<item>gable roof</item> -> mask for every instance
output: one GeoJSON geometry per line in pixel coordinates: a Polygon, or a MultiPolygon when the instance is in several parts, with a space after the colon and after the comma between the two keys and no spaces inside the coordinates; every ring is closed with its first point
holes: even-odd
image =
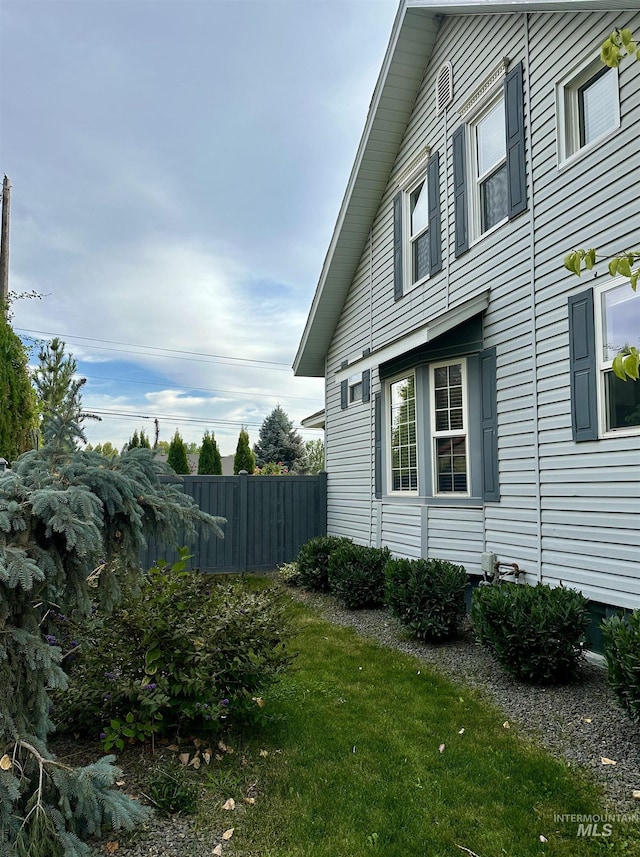
{"type": "Polygon", "coordinates": [[[487,0],[401,0],[347,186],[293,366],[295,376],[323,377],[325,373],[325,358],[345,300],[388,181],[412,111],[424,73],[433,52],[442,15],[499,14],[512,12],[613,11],[629,12],[630,8],[640,8],[640,0],[627,0],[626,5],[617,0],[512,0],[506,2],[487,0]]]}

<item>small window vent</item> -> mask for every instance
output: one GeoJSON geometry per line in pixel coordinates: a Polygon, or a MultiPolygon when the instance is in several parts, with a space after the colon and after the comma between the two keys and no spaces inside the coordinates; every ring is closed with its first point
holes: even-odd
{"type": "Polygon", "coordinates": [[[437,112],[441,112],[446,107],[450,104],[453,98],[453,73],[451,63],[447,62],[439,70],[436,82],[436,100],[437,112]]]}

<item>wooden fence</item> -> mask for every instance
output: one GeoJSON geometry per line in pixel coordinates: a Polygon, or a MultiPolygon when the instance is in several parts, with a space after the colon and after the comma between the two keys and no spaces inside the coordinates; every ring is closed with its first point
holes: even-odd
{"type": "Polygon", "coordinates": [[[179,545],[168,545],[151,540],[141,560],[146,569],[160,558],[172,563],[178,557],[177,548],[185,544],[193,556],[189,566],[209,572],[229,572],[266,570],[295,559],[301,545],[315,536],[326,535],[327,519],[327,474],[323,472],[315,476],[183,476],[183,490],[193,498],[203,511],[226,519],[223,529],[224,539],[199,535],[194,539],[181,541],[179,545]]]}

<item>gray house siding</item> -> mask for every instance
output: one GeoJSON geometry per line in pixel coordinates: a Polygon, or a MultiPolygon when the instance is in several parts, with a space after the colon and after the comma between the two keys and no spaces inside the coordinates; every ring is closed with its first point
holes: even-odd
{"type": "MultiPolygon", "coordinates": [[[[364,543],[388,545],[397,556],[439,556],[463,563],[470,573],[479,575],[482,550],[493,551],[505,562],[516,562],[527,571],[526,579],[573,585],[597,602],[628,607],[640,605],[640,437],[636,434],[577,444],[572,438],[569,387],[569,343],[567,298],[595,283],[593,277],[578,279],[561,268],[564,255],[575,247],[597,246],[603,258],[640,242],[640,217],[637,206],[637,177],[640,173],[640,73],[631,59],[619,69],[621,126],[615,134],[571,164],[558,168],[556,117],[556,85],[568,63],[595,55],[603,39],[620,22],[620,13],[445,15],[392,171],[335,330],[326,358],[326,407],[328,491],[328,531],[364,543]],[[345,359],[351,363],[369,347],[375,353],[485,289],[490,289],[489,305],[483,315],[483,346],[497,348],[497,390],[499,501],[473,504],[436,502],[423,494],[389,496],[384,462],[382,499],[374,498],[374,393],[386,393],[375,365],[371,372],[371,400],[342,407],[337,376],[345,359]],[[528,210],[476,241],[457,259],[453,253],[455,226],[451,137],[463,120],[459,110],[504,55],[510,58],[509,68],[523,62],[528,210]],[[442,271],[398,300],[394,297],[393,202],[401,176],[427,145],[440,156],[442,271]],[[445,112],[436,113],[434,89],[437,72],[446,60],[454,67],[454,100],[445,112]],[[474,48],[467,50],[471,32],[474,48]]],[[[624,25],[640,33],[640,13],[625,15],[624,25]]]]}

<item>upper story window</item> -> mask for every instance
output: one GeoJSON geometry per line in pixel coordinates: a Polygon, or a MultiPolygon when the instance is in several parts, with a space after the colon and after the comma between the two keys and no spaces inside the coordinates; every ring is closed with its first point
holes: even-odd
{"type": "Polygon", "coordinates": [[[557,94],[558,153],[560,163],[597,144],[620,126],[620,113],[617,69],[604,66],[598,57],[559,83],[557,94]]]}
{"type": "Polygon", "coordinates": [[[426,176],[423,176],[405,196],[408,204],[408,216],[406,220],[408,227],[407,241],[408,245],[409,277],[409,286],[412,287],[429,275],[430,266],[428,189],[426,176]]]}
{"type": "Polygon", "coordinates": [[[625,346],[633,345],[637,347],[640,328],[640,291],[633,291],[627,281],[619,285],[605,286],[596,291],[596,343],[599,384],[599,410],[601,431],[605,433],[630,431],[636,433],[640,424],[640,382],[623,381],[612,372],[612,361],[625,346]]]}
{"type": "Polygon", "coordinates": [[[417,438],[416,413],[416,397],[415,376],[411,374],[389,384],[389,434],[390,456],[390,487],[393,492],[407,491],[416,492],[418,487],[417,438]]]}
{"type": "Polygon", "coordinates": [[[468,438],[466,361],[462,360],[444,364],[431,366],[431,387],[432,393],[430,422],[432,429],[433,458],[434,470],[433,482],[435,494],[468,494],[469,476],[468,438]]]}
{"type": "Polygon", "coordinates": [[[460,257],[478,239],[502,223],[515,217],[528,208],[527,189],[524,115],[524,70],[521,62],[505,74],[507,59],[494,70],[459,111],[465,120],[454,132],[452,138],[455,232],[455,256],[460,257]]]}
{"type": "Polygon", "coordinates": [[[475,214],[474,234],[481,235],[508,218],[508,180],[506,156],[506,142],[504,98],[502,97],[473,123],[473,147],[472,156],[475,179],[475,192],[473,198],[473,206],[475,214]]]}
{"type": "Polygon", "coordinates": [[[358,374],[350,377],[348,381],[349,394],[348,398],[350,403],[354,403],[362,400],[363,396],[363,385],[362,374],[358,374]]]}

